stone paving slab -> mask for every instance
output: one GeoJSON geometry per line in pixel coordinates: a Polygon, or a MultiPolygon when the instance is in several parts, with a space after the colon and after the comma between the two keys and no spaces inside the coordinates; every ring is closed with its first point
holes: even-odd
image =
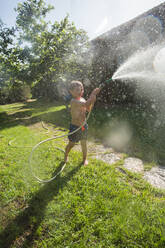
{"type": "Polygon", "coordinates": [[[144,177],[144,179],[150,183],[151,185],[160,189],[165,189],[165,167],[161,166],[156,166],[158,167],[154,167],[149,171],[145,172],[144,177]]]}
{"type": "Polygon", "coordinates": [[[140,173],[144,171],[144,166],[142,160],[137,158],[131,157],[129,157],[124,160],[124,164],[123,167],[131,171],[136,173],[140,173]]]}
{"type": "Polygon", "coordinates": [[[102,155],[99,154],[94,157],[97,159],[99,159],[107,163],[112,164],[120,160],[121,160],[121,158],[120,154],[112,153],[107,154],[109,153],[105,154],[100,154],[102,155]]]}

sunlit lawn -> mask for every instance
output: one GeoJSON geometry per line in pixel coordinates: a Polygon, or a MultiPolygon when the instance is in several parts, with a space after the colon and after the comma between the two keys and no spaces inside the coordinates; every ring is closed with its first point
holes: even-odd
{"type": "MultiPolygon", "coordinates": [[[[66,133],[70,120],[70,116],[63,105],[56,102],[50,103],[39,101],[25,103],[19,103],[0,106],[0,117],[1,121],[0,130],[0,213],[0,247],[38,247],[47,247],[51,248],[58,247],[109,247],[149,247],[165,247],[165,196],[164,192],[154,189],[143,180],[141,176],[127,171],[123,175],[115,167],[122,167],[122,160],[116,164],[110,165],[90,158],[89,166],[81,166],[81,154],[73,150],[70,155],[70,161],[60,176],[50,183],[40,184],[34,179],[29,168],[28,160],[32,147],[37,143],[54,135],[60,135],[66,133]],[[49,132],[43,127],[41,121],[49,128],[49,132]]],[[[141,119],[140,112],[127,111],[120,108],[109,108],[103,111],[95,108],[89,120],[89,136],[104,140],[105,136],[118,120],[129,123],[133,136],[140,142],[130,140],[134,147],[132,153],[144,157],[141,147],[144,143],[147,151],[151,145],[147,136],[146,119],[141,119]],[[144,136],[144,141],[139,138],[144,136]]],[[[53,176],[58,170],[63,159],[63,152],[53,149],[56,145],[64,149],[66,143],[65,138],[44,145],[37,150],[33,158],[33,169],[42,178],[53,176]]],[[[131,145],[127,144],[129,150],[131,145]]],[[[157,155],[157,150],[153,150],[157,155]]]]}

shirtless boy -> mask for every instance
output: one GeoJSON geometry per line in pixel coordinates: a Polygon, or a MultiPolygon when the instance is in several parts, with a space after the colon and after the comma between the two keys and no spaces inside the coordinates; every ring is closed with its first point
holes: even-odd
{"type": "Polygon", "coordinates": [[[84,125],[81,129],[74,133],[70,135],[68,135],[69,142],[65,150],[65,155],[64,162],[67,162],[69,151],[73,148],[76,143],[80,141],[83,155],[83,164],[86,165],[88,164],[87,157],[87,132],[88,128],[87,123],[85,123],[86,118],[86,114],[87,110],[89,112],[94,104],[96,100],[96,95],[100,92],[99,88],[94,89],[91,94],[87,101],[82,97],[84,92],[83,84],[79,81],[72,81],[70,85],[70,86],[69,90],[73,98],[70,103],[71,107],[71,121],[69,133],[70,133],[77,129],[81,126],[84,125]]]}

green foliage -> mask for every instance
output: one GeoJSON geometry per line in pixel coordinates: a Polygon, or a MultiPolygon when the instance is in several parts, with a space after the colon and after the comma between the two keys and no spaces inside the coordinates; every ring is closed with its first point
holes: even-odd
{"type": "Polygon", "coordinates": [[[54,98],[54,95],[57,91],[55,83],[59,82],[63,77],[67,79],[75,76],[81,78],[87,68],[84,66],[85,62],[78,63],[78,58],[82,55],[82,51],[84,48],[83,44],[86,43],[87,39],[85,32],[81,30],[77,30],[74,24],[69,22],[69,19],[67,15],[60,23],[56,21],[52,24],[44,22],[45,15],[53,8],[50,6],[46,7],[44,1],[29,1],[31,0],[19,5],[17,9],[18,14],[17,19],[17,26],[20,31],[20,35],[19,39],[26,41],[28,41],[31,46],[29,53],[29,63],[28,72],[29,78],[31,82],[36,87],[32,90],[35,96],[43,96],[50,97],[54,98]]]}
{"type": "MultiPolygon", "coordinates": [[[[28,0],[21,3],[19,3],[16,9],[17,15],[15,28],[5,28],[2,23],[0,27],[0,51],[2,51],[0,58],[2,62],[0,66],[1,71],[0,73],[1,83],[0,81],[1,88],[5,87],[1,95],[4,95],[7,90],[13,88],[16,84],[22,87],[26,84],[33,88],[34,97],[43,96],[51,98],[58,97],[56,85],[64,81],[71,80],[72,78],[81,79],[87,76],[89,70],[89,66],[85,57],[85,50],[88,46],[87,42],[88,39],[85,31],[76,29],[75,25],[69,21],[69,17],[67,16],[59,22],[55,21],[53,24],[45,21],[46,14],[54,8],[49,5],[47,6],[43,0],[28,0]],[[17,35],[16,37],[15,30],[17,30],[17,35]]],[[[20,100],[19,96],[12,98],[13,94],[8,94],[13,101],[20,100]]],[[[4,97],[0,101],[2,103],[4,102],[4,97]]],[[[9,97],[5,97],[7,102],[9,97]]]]}
{"type": "Polygon", "coordinates": [[[1,62],[0,67],[0,103],[3,104],[7,102],[19,101],[24,100],[30,96],[30,90],[26,84],[26,82],[27,76],[22,72],[25,70],[26,66],[24,62],[25,58],[25,54],[23,53],[23,49],[18,46],[19,45],[14,44],[15,33],[15,29],[13,28],[6,28],[6,27],[2,22],[0,25],[0,58],[1,62]],[[27,91],[28,88],[28,93],[27,91]]]}
{"type": "Polygon", "coordinates": [[[31,41],[32,38],[33,40],[33,36],[34,36],[42,31],[44,31],[46,26],[47,26],[43,19],[49,11],[53,9],[54,7],[50,5],[46,6],[45,2],[42,0],[28,0],[21,3],[19,3],[16,9],[15,9],[18,14],[16,19],[17,27],[18,28],[22,31],[23,31],[23,38],[31,41]]]}
{"type": "Polygon", "coordinates": [[[4,53],[5,54],[7,55],[9,51],[8,49],[9,45],[12,45],[14,36],[15,34],[15,30],[12,26],[12,28],[7,28],[4,23],[0,20],[0,54],[4,53]]]}
{"type": "Polygon", "coordinates": [[[24,101],[31,98],[31,90],[29,86],[20,82],[14,82],[11,87],[3,87],[0,91],[0,102],[1,104],[5,104],[6,102],[10,103],[8,102],[24,101]]]}
{"type": "Polygon", "coordinates": [[[128,153],[132,156],[138,157],[143,160],[146,164],[146,169],[156,164],[164,165],[165,159],[165,142],[164,144],[165,137],[164,133],[165,127],[164,121],[160,122],[159,126],[155,125],[160,118],[159,114],[149,107],[142,106],[138,105],[128,106],[129,105],[121,106],[114,106],[108,105],[104,107],[98,105],[92,112],[89,120],[90,126],[90,131],[92,136],[96,137],[103,142],[108,144],[115,149],[119,151],[128,153]],[[111,134],[113,134],[116,133],[121,145],[115,144],[115,142],[111,142],[111,134]],[[128,134],[129,139],[124,141],[123,135],[128,134]]]}
{"type": "Polygon", "coordinates": [[[7,28],[1,21],[0,26],[0,62],[1,60],[0,69],[0,88],[6,84],[4,83],[10,79],[10,68],[11,70],[10,64],[11,66],[10,55],[11,57],[13,47],[12,46],[13,40],[15,36],[14,28],[7,28]]]}

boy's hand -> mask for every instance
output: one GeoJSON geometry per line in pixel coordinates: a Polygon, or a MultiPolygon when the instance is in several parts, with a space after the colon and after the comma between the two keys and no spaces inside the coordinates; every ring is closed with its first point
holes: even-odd
{"type": "Polygon", "coordinates": [[[92,93],[95,95],[99,94],[99,93],[101,89],[99,88],[95,88],[92,93]]]}

